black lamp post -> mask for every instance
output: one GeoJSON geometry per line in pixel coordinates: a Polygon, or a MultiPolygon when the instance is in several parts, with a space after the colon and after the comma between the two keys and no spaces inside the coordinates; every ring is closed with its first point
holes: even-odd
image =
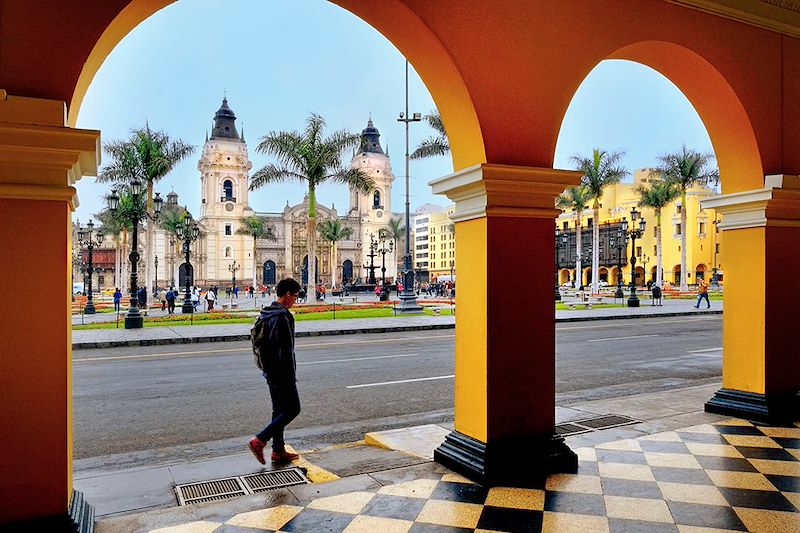
{"type": "Polygon", "coordinates": [[[635,275],[636,255],[636,249],[635,245],[636,239],[643,236],[645,228],[645,220],[641,218],[641,214],[634,206],[631,210],[631,216],[632,226],[628,233],[631,239],[631,271],[630,294],[627,304],[628,307],[639,307],[640,303],[636,291],[635,275]],[[638,221],[638,228],[637,225],[637,219],[638,221]]]}
{"type": "Polygon", "coordinates": [[[235,293],[236,283],[236,272],[242,267],[237,264],[235,260],[230,264],[228,265],[228,269],[232,276],[231,299],[235,293]]]}
{"type": "Polygon", "coordinates": [[[158,257],[156,254],[154,257],[155,277],[155,287],[157,290],[158,286],[158,257]]]}
{"type": "Polygon", "coordinates": [[[555,295],[555,301],[560,301],[561,300],[559,280],[559,266],[558,254],[560,249],[566,245],[569,239],[569,235],[565,232],[563,232],[556,226],[555,233],[555,262],[556,272],[555,295]]]}
{"type": "Polygon", "coordinates": [[[622,288],[623,284],[622,261],[622,250],[627,248],[627,230],[628,224],[626,219],[623,219],[620,224],[615,233],[610,240],[610,246],[616,248],[617,252],[616,256],[617,260],[617,277],[616,284],[617,286],[614,297],[622,299],[624,298],[624,293],[622,288]]]}
{"type": "Polygon", "coordinates": [[[185,258],[185,289],[184,300],[182,306],[182,313],[187,314],[193,313],[194,309],[191,300],[191,286],[193,279],[193,269],[190,263],[190,246],[191,242],[197,239],[200,232],[197,223],[193,221],[191,214],[184,208],[185,213],[183,221],[176,226],[177,235],[179,239],[183,241],[182,248],[185,258]],[[189,270],[192,269],[191,275],[189,270]]]}
{"type": "Polygon", "coordinates": [[[94,270],[93,265],[93,249],[102,245],[104,234],[99,230],[94,234],[94,224],[90,219],[85,228],[78,227],[78,239],[80,247],[85,247],[88,251],[88,259],[87,272],[88,276],[87,301],[84,310],[84,314],[96,314],[96,309],[93,302],[92,278],[94,270]]]}
{"type": "Polygon", "coordinates": [[[175,240],[171,234],[169,242],[170,248],[168,259],[168,266],[170,270],[169,280],[170,279],[169,285],[171,289],[175,284],[174,278],[175,262],[175,240]]]}
{"type": "Polygon", "coordinates": [[[373,234],[369,233],[370,239],[369,252],[366,256],[370,258],[370,262],[369,266],[365,265],[363,267],[369,271],[367,282],[370,285],[375,285],[377,281],[375,275],[375,271],[377,268],[374,264],[374,259],[377,255],[377,242],[373,234]]]}
{"type": "Polygon", "coordinates": [[[379,232],[379,245],[377,252],[381,254],[382,258],[381,266],[382,280],[380,300],[384,301],[388,299],[388,289],[386,284],[385,273],[386,269],[385,262],[385,257],[387,253],[392,253],[394,249],[394,245],[393,241],[388,239],[385,230],[381,229],[379,232]]]}
{"type": "MultiPolygon", "coordinates": [[[[130,286],[130,306],[125,317],[125,329],[135,329],[143,327],[143,318],[138,307],[138,275],[137,268],[140,257],[138,251],[138,226],[140,221],[149,216],[145,209],[143,196],[143,183],[137,180],[133,180],[129,184],[130,192],[132,196],[133,206],[127,214],[132,225],[132,247],[128,258],[131,263],[130,286]]],[[[118,209],[120,198],[114,189],[108,197],[108,208],[113,214],[118,209]]],[[[153,201],[154,212],[151,218],[154,222],[160,215],[164,203],[157,192],[153,201]]]]}
{"type": "Polygon", "coordinates": [[[713,264],[711,284],[711,289],[717,291],[719,290],[719,282],[717,261],[718,247],[718,227],[719,221],[716,217],[716,212],[715,214],[715,218],[713,222],[714,228],[714,241],[713,264]]]}

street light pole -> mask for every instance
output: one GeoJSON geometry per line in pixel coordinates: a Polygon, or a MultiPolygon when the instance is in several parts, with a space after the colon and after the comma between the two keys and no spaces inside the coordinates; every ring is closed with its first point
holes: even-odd
{"type": "Polygon", "coordinates": [[[158,286],[158,257],[156,254],[154,257],[155,277],[155,287],[157,290],[158,286]]]}
{"type": "Polygon", "coordinates": [[[645,228],[645,220],[640,217],[641,213],[634,206],[631,211],[631,220],[633,225],[629,232],[631,239],[631,271],[630,294],[627,304],[628,307],[639,307],[640,302],[636,292],[635,274],[636,256],[636,249],[635,245],[636,239],[643,236],[645,228]],[[638,219],[638,228],[635,226],[638,219]]]}
{"type": "Polygon", "coordinates": [[[379,297],[381,301],[387,300],[389,295],[386,282],[385,275],[386,268],[385,265],[385,255],[394,251],[394,244],[392,240],[388,240],[388,248],[387,243],[386,233],[382,228],[379,232],[379,240],[380,246],[378,250],[382,257],[381,267],[382,277],[381,292],[379,297]]]}
{"type": "Polygon", "coordinates": [[[711,289],[718,292],[719,288],[718,267],[717,265],[718,241],[717,233],[718,235],[718,227],[719,221],[715,212],[715,217],[713,222],[714,228],[714,240],[713,244],[714,248],[713,253],[713,264],[711,285],[711,289]]]}
{"type": "Polygon", "coordinates": [[[102,231],[98,230],[96,234],[93,233],[95,227],[91,219],[85,229],[79,227],[78,233],[79,245],[88,249],[88,267],[87,265],[88,280],[87,301],[84,310],[84,314],[96,314],[96,309],[93,302],[92,278],[94,270],[93,265],[93,248],[101,246],[104,236],[102,231]]]}
{"type": "Polygon", "coordinates": [[[561,299],[559,279],[559,266],[558,254],[560,249],[566,245],[569,239],[569,235],[565,232],[561,232],[557,226],[555,232],[555,263],[556,271],[555,294],[555,301],[560,301],[561,299]]]}
{"type": "Polygon", "coordinates": [[[616,236],[611,238],[611,245],[617,249],[617,279],[616,284],[617,286],[614,297],[622,299],[624,298],[624,293],[622,287],[623,283],[622,262],[622,250],[627,248],[627,220],[623,219],[616,231],[616,236]]]}
{"type": "Polygon", "coordinates": [[[230,264],[228,265],[228,269],[232,274],[231,303],[235,292],[236,282],[236,272],[240,269],[240,265],[237,264],[235,260],[230,264]]]}
{"type": "Polygon", "coordinates": [[[179,239],[183,241],[182,250],[185,256],[185,289],[184,300],[182,306],[182,313],[186,314],[190,314],[194,312],[194,307],[191,301],[191,285],[193,281],[193,268],[190,263],[190,246],[191,242],[197,239],[200,232],[197,223],[193,221],[191,214],[184,208],[185,213],[183,221],[178,224],[176,228],[179,239]],[[190,267],[191,269],[191,277],[190,274],[190,267]]]}
{"type": "Polygon", "coordinates": [[[422,309],[416,301],[416,294],[414,290],[415,273],[413,269],[410,242],[410,214],[409,177],[410,173],[409,134],[409,122],[421,122],[421,113],[415,113],[409,117],[408,102],[409,63],[406,59],[405,66],[405,111],[399,115],[398,121],[405,123],[405,240],[405,249],[403,279],[403,292],[399,295],[400,305],[396,310],[402,314],[422,313],[422,309]]]}
{"type": "Polygon", "coordinates": [[[370,258],[370,262],[369,266],[365,265],[363,267],[369,271],[369,275],[367,279],[367,283],[371,285],[375,285],[377,281],[375,275],[375,271],[377,267],[374,264],[374,259],[377,255],[377,243],[373,234],[369,233],[370,239],[369,252],[366,256],[370,258]]]}

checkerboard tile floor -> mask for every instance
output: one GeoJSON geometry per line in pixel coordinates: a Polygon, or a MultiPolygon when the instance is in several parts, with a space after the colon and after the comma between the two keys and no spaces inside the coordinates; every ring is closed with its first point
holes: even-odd
{"type": "Polygon", "coordinates": [[[743,531],[776,533],[800,532],[800,422],[794,427],[768,427],[734,419],[714,424],[708,424],[575,450],[580,460],[578,473],[553,475],[529,488],[484,488],[457,475],[447,474],[385,486],[375,491],[360,491],[315,499],[303,505],[286,505],[238,514],[223,523],[203,521],[152,531],[158,533],[274,531],[287,532],[407,533],[436,532],[528,532],[555,531],[559,533],[628,532],[657,533],[663,532],[704,533],[743,531]]]}

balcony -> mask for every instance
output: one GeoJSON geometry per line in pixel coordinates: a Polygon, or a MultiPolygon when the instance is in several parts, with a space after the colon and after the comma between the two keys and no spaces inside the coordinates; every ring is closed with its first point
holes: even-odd
{"type": "Polygon", "coordinates": [[[220,198],[220,202],[236,202],[236,197],[230,196],[223,196],[220,198]]]}

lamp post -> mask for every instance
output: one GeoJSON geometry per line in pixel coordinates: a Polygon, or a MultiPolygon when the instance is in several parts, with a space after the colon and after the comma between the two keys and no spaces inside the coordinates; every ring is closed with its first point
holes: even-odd
{"type": "MultiPolygon", "coordinates": [[[[394,249],[394,245],[393,241],[388,239],[385,230],[381,229],[379,232],[379,245],[377,252],[381,254],[382,258],[381,266],[382,280],[380,298],[381,302],[388,299],[388,291],[385,276],[386,267],[385,264],[385,257],[387,253],[392,253],[394,249]]],[[[404,290],[405,292],[405,285],[404,290]]]]}
{"type": "Polygon", "coordinates": [[[569,240],[569,236],[566,232],[562,232],[557,226],[555,232],[555,262],[556,272],[555,295],[555,301],[561,301],[559,278],[559,263],[558,256],[559,250],[565,246],[569,240]]]}
{"type": "Polygon", "coordinates": [[[623,283],[622,262],[622,250],[627,247],[627,220],[623,219],[620,224],[615,233],[610,240],[610,246],[615,247],[617,251],[617,279],[616,284],[617,286],[614,297],[622,299],[624,298],[624,293],[622,287],[623,283]]]}
{"type": "Polygon", "coordinates": [[[100,229],[94,234],[94,225],[91,219],[84,228],[79,227],[78,234],[79,245],[88,249],[88,261],[87,270],[88,278],[87,301],[84,310],[84,314],[96,314],[96,309],[93,302],[92,277],[94,271],[93,264],[93,248],[101,246],[104,236],[100,229]]]}
{"type": "Polygon", "coordinates": [[[649,257],[646,253],[641,256],[640,261],[642,263],[643,273],[643,282],[646,286],[647,284],[647,277],[648,276],[647,269],[647,265],[650,261],[649,257]]]}
{"type": "Polygon", "coordinates": [[[422,313],[422,309],[417,302],[414,290],[415,273],[412,266],[412,260],[410,244],[410,213],[409,190],[409,168],[410,164],[409,145],[409,123],[414,122],[420,122],[422,117],[420,113],[414,113],[410,117],[408,109],[408,95],[409,63],[406,59],[405,66],[405,111],[400,113],[398,121],[405,123],[405,241],[405,248],[403,278],[403,292],[399,295],[400,305],[396,310],[402,314],[422,313]]]}
{"type": "Polygon", "coordinates": [[[374,259],[377,255],[377,243],[374,235],[370,233],[369,235],[370,239],[369,252],[366,256],[370,258],[370,262],[369,266],[365,265],[363,267],[369,271],[369,275],[366,282],[370,285],[375,285],[377,281],[375,275],[375,271],[377,268],[374,264],[374,259]]]}
{"type": "Polygon", "coordinates": [[[193,281],[193,268],[190,263],[190,246],[191,242],[197,239],[200,232],[197,223],[193,221],[191,214],[184,208],[185,213],[184,220],[177,225],[176,228],[178,238],[183,241],[182,248],[185,258],[185,287],[184,300],[182,306],[182,313],[187,314],[193,313],[194,309],[191,300],[191,285],[193,281]]]}
{"type": "Polygon", "coordinates": [[[172,234],[169,241],[170,248],[168,265],[170,269],[170,277],[169,275],[170,283],[169,281],[170,288],[174,287],[175,283],[174,279],[175,261],[175,246],[176,242],[172,234]]]}
{"type": "Polygon", "coordinates": [[[714,240],[713,263],[711,284],[710,286],[712,290],[719,291],[718,265],[717,267],[718,241],[718,227],[719,221],[715,212],[715,217],[713,222],[714,228],[714,240]]]}
{"type": "Polygon", "coordinates": [[[235,260],[230,264],[228,265],[228,269],[232,276],[231,300],[232,303],[233,296],[235,292],[236,282],[236,273],[241,267],[241,265],[237,264],[235,260]]]}
{"type": "Polygon", "coordinates": [[[158,257],[156,254],[154,257],[155,281],[155,289],[158,289],[158,257]]]}
{"type": "Polygon", "coordinates": [[[631,210],[631,216],[632,226],[628,233],[631,239],[631,270],[630,295],[626,305],[629,307],[639,307],[640,303],[636,291],[635,275],[636,255],[636,249],[635,245],[636,239],[643,236],[645,228],[645,220],[640,216],[641,214],[634,206],[631,210]],[[637,219],[638,221],[638,228],[637,225],[637,219]]]}
{"type": "MultiPolygon", "coordinates": [[[[127,213],[132,226],[132,247],[128,258],[131,263],[130,286],[130,306],[125,317],[125,329],[137,329],[143,327],[143,319],[138,306],[138,273],[137,268],[140,257],[138,251],[138,223],[145,218],[151,218],[154,222],[160,215],[163,204],[160,193],[156,193],[153,202],[154,211],[152,217],[147,213],[144,205],[143,194],[143,184],[138,180],[134,180],[129,183],[129,187],[133,203],[132,207],[127,213]]],[[[108,209],[113,213],[118,210],[120,198],[114,189],[108,197],[108,209]]]]}

